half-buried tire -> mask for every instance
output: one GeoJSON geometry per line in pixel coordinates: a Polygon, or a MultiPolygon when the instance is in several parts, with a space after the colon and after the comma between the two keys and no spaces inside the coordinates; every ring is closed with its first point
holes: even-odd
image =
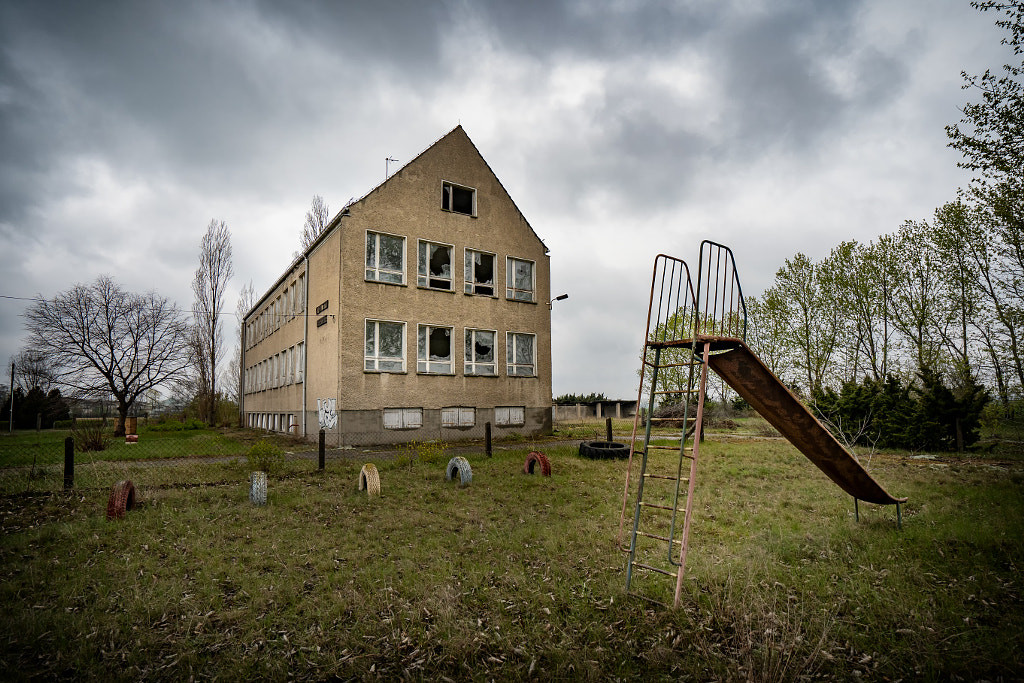
{"type": "Polygon", "coordinates": [[[464,457],[456,456],[450,460],[446,468],[446,481],[452,481],[458,473],[460,486],[464,487],[470,484],[472,480],[472,473],[470,465],[464,457]]]}
{"type": "Polygon", "coordinates": [[[107,520],[119,519],[123,519],[127,510],[132,510],[135,506],[135,491],[133,483],[129,480],[124,480],[116,482],[112,489],[108,500],[107,513],[107,520]]]}
{"type": "Polygon", "coordinates": [[[545,454],[537,451],[531,451],[528,455],[524,464],[523,472],[526,474],[534,474],[538,464],[541,476],[551,476],[551,465],[545,454]]]}
{"type": "Polygon", "coordinates": [[[604,441],[590,441],[581,443],[579,449],[579,456],[590,459],[606,459],[627,458],[629,454],[629,446],[623,443],[604,441]]]}
{"type": "Polygon", "coordinates": [[[380,496],[381,490],[379,475],[377,468],[371,463],[366,463],[360,471],[358,488],[360,491],[366,490],[369,497],[380,496]]]}

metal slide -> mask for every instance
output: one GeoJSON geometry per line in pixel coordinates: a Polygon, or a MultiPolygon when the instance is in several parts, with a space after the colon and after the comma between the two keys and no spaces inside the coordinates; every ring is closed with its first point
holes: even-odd
{"type": "Polygon", "coordinates": [[[695,289],[687,263],[661,253],[655,260],[640,377],[638,406],[647,398],[646,410],[638,411],[634,423],[619,526],[618,547],[627,554],[626,591],[652,599],[631,587],[639,574],[675,577],[674,605],[679,606],[687,555],[700,448],[708,371],[712,370],[832,480],[855,499],[878,504],[896,504],[898,520],[904,498],[895,498],[885,491],[858,462],[746,345],[746,308],[732,252],[728,247],[706,240],[702,242],[695,289]],[[652,430],[656,424],[677,426],[681,432],[674,438],[655,435],[652,430]],[[655,408],[676,405],[676,416],[654,418],[655,408]]]}
{"type": "Polygon", "coordinates": [[[907,498],[896,498],[883,489],[857,460],[820,422],[808,409],[759,359],[742,340],[729,338],[698,338],[702,341],[710,341],[712,353],[709,357],[709,367],[721,377],[765,419],[837,485],[856,499],[878,504],[899,504],[905,502],[907,498]]]}

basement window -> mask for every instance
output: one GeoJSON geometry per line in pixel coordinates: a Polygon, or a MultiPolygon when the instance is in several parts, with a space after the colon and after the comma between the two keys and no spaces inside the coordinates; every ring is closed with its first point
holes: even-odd
{"type": "Polygon", "coordinates": [[[465,352],[464,375],[496,376],[495,343],[496,331],[491,330],[467,329],[465,331],[465,352]]]}
{"type": "Polygon", "coordinates": [[[495,424],[498,426],[523,426],[525,423],[525,406],[504,406],[495,408],[495,424]]]}
{"type": "Polygon", "coordinates": [[[469,407],[447,407],[442,409],[441,414],[441,421],[442,427],[453,428],[463,428],[475,426],[475,408],[469,407]]]}
{"type": "Polygon", "coordinates": [[[442,182],[442,209],[448,211],[472,216],[476,216],[476,193],[475,189],[458,185],[448,182],[442,182]]]}
{"type": "Polygon", "coordinates": [[[419,373],[436,374],[453,374],[452,345],[453,327],[435,327],[427,325],[419,325],[418,332],[417,369],[419,373]]]}
{"type": "Polygon", "coordinates": [[[465,252],[465,294],[491,296],[495,296],[495,255],[468,249],[465,252]]]}
{"type": "Polygon", "coordinates": [[[448,291],[452,291],[452,247],[448,245],[420,241],[418,248],[418,286],[448,291]]]}
{"type": "Polygon", "coordinates": [[[383,410],[383,425],[384,429],[416,429],[422,427],[423,422],[422,417],[422,408],[387,408],[383,410]]]}

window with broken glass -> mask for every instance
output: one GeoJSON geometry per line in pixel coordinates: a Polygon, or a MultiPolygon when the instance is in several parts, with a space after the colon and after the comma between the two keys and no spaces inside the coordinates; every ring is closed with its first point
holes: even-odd
{"type": "Polygon", "coordinates": [[[388,321],[366,320],[365,337],[364,370],[374,372],[385,372],[398,373],[405,372],[405,323],[388,321]]]}
{"type": "Polygon", "coordinates": [[[497,376],[496,368],[495,347],[496,331],[490,330],[471,329],[467,328],[465,332],[465,349],[464,374],[468,375],[489,376],[497,376]]]}
{"type": "Polygon", "coordinates": [[[442,182],[442,209],[448,211],[472,216],[476,216],[476,191],[472,188],[458,185],[448,182],[442,182]]]}
{"type": "Polygon", "coordinates": [[[465,253],[465,293],[484,296],[495,296],[495,255],[483,252],[467,249],[465,253]]]}
{"type": "Polygon", "coordinates": [[[507,375],[511,377],[530,377],[535,376],[535,335],[509,332],[506,339],[507,363],[507,375]]]}
{"type": "Polygon", "coordinates": [[[365,276],[366,280],[397,284],[405,284],[404,269],[405,238],[382,233],[366,232],[366,265],[365,276]]]}
{"type": "Polygon", "coordinates": [[[506,298],[512,300],[531,302],[535,301],[534,262],[526,260],[509,257],[507,258],[506,279],[507,283],[506,298]]]}
{"type": "Polygon", "coordinates": [[[449,245],[420,241],[418,245],[418,286],[448,291],[452,291],[452,247],[449,245]]]}
{"type": "Polygon", "coordinates": [[[418,373],[439,374],[453,374],[452,345],[453,327],[438,327],[427,325],[418,325],[417,361],[417,369],[418,373]]]}

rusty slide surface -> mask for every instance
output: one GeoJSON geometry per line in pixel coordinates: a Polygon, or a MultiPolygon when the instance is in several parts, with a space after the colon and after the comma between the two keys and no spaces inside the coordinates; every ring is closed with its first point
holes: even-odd
{"type": "Polygon", "coordinates": [[[698,342],[711,341],[712,354],[709,358],[709,366],[772,425],[833,481],[846,492],[857,499],[878,504],[893,504],[906,502],[906,498],[895,498],[885,491],[861,465],[742,341],[738,339],[714,337],[698,337],[698,342]]]}

